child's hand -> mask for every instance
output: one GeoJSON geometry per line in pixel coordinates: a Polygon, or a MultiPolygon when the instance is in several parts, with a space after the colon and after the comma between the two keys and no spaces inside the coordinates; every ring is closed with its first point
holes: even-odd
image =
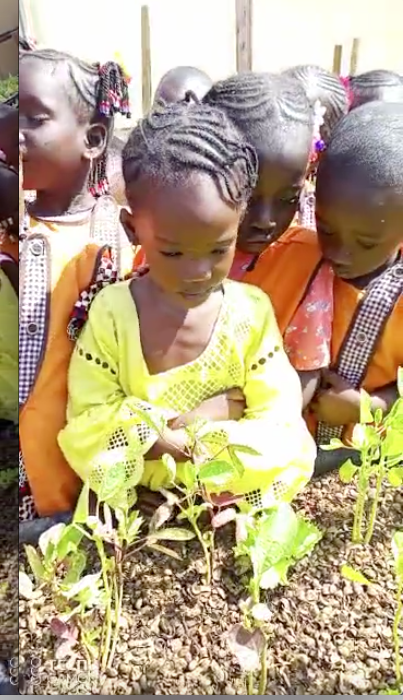
{"type": "Polygon", "coordinates": [[[186,414],[180,416],[169,422],[169,427],[175,431],[179,428],[192,424],[198,419],[203,419],[207,421],[219,422],[226,421],[238,421],[243,417],[246,406],[245,397],[240,389],[235,388],[229,390],[225,393],[216,396],[206,400],[195,409],[186,414]]]}
{"type": "Polygon", "coordinates": [[[360,421],[360,391],[355,389],[346,381],[333,372],[327,370],[322,375],[324,384],[327,385],[327,389],[320,389],[310,407],[318,420],[334,426],[354,424],[360,421]]]}

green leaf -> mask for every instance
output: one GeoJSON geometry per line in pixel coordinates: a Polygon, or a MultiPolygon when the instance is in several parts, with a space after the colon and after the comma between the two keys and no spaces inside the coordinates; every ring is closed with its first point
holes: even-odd
{"type": "Polygon", "coordinates": [[[166,529],[157,531],[152,533],[149,538],[152,542],[168,540],[175,541],[187,541],[191,540],[195,538],[195,533],[188,530],[184,528],[166,528],[166,529]]]}
{"type": "Polygon", "coordinates": [[[209,510],[209,506],[205,503],[199,504],[192,505],[187,508],[183,509],[183,511],[177,515],[177,520],[180,521],[186,520],[193,521],[191,520],[197,521],[201,515],[203,513],[209,510]]]}
{"type": "Polygon", "coordinates": [[[287,573],[290,566],[292,562],[288,559],[282,559],[271,567],[271,568],[264,572],[261,578],[260,583],[260,587],[264,590],[271,590],[275,588],[279,585],[288,585],[287,573]]]}
{"type": "Polygon", "coordinates": [[[188,491],[192,491],[196,487],[197,483],[197,471],[195,466],[192,462],[188,461],[182,465],[181,474],[181,479],[184,485],[188,491]]]}
{"type": "Polygon", "coordinates": [[[182,557],[176,552],[162,545],[156,543],[150,542],[148,542],[148,547],[153,550],[163,554],[172,558],[178,561],[182,561],[182,557]]]}
{"type": "Polygon", "coordinates": [[[91,591],[98,590],[98,584],[100,579],[101,573],[97,573],[95,574],[90,574],[82,578],[74,584],[68,587],[68,589],[64,591],[64,595],[67,599],[71,599],[75,597],[79,594],[86,589],[88,589],[91,591]]]}
{"type": "Polygon", "coordinates": [[[132,544],[138,537],[141,527],[143,523],[143,518],[139,515],[138,511],[133,511],[130,515],[128,519],[127,536],[127,540],[128,544],[132,544]]]}
{"type": "Polygon", "coordinates": [[[356,583],[363,585],[370,586],[374,584],[368,579],[360,572],[354,568],[344,564],[341,568],[341,574],[344,578],[356,583]]]}
{"type": "Polygon", "coordinates": [[[27,544],[24,548],[28,561],[29,565],[37,583],[42,583],[45,576],[45,569],[42,563],[42,561],[38,553],[33,546],[27,544]]]}
{"type": "Polygon", "coordinates": [[[319,448],[325,451],[330,451],[338,449],[348,449],[347,445],[344,444],[340,439],[336,438],[332,438],[329,444],[319,446],[321,447],[319,448]]]}
{"type": "Polygon", "coordinates": [[[339,468],[339,476],[342,482],[347,484],[351,482],[355,475],[358,470],[358,466],[353,463],[351,459],[349,459],[339,468]]]}
{"type": "Polygon", "coordinates": [[[360,424],[369,424],[373,423],[374,419],[372,411],[372,402],[371,397],[365,390],[361,389],[360,396],[360,424]]]}
{"type": "Polygon", "coordinates": [[[298,522],[298,528],[293,545],[292,557],[295,562],[310,554],[316,545],[322,538],[323,534],[317,526],[312,522],[306,520],[300,516],[297,516],[298,522]]]}
{"type": "Polygon", "coordinates": [[[74,524],[67,525],[64,530],[56,547],[57,555],[59,561],[63,561],[68,554],[77,550],[78,545],[80,544],[83,538],[82,532],[74,524]]]}
{"type": "Polygon", "coordinates": [[[175,460],[172,455],[168,454],[164,454],[162,457],[162,462],[169,476],[169,483],[170,485],[174,483],[176,479],[176,473],[177,469],[175,460]]]}
{"type": "Polygon", "coordinates": [[[391,486],[397,488],[403,485],[403,467],[394,467],[389,469],[387,473],[387,477],[389,482],[391,486]]]}
{"type": "Polygon", "coordinates": [[[201,483],[208,487],[221,487],[226,485],[234,476],[235,471],[233,465],[225,461],[219,460],[215,460],[200,467],[198,476],[201,483]]]}
{"type": "Polygon", "coordinates": [[[395,568],[396,574],[399,579],[403,579],[403,531],[399,531],[394,533],[392,540],[392,551],[394,559],[395,564],[395,568]]]}
{"type": "Polygon", "coordinates": [[[56,552],[56,548],[66,528],[66,525],[62,523],[58,523],[50,528],[42,534],[39,538],[38,544],[41,551],[46,560],[50,563],[53,559],[56,552]]]}
{"type": "Polygon", "coordinates": [[[70,555],[67,559],[67,573],[63,580],[63,586],[68,586],[77,583],[80,579],[86,567],[87,562],[87,558],[85,553],[81,551],[76,551],[70,555]]]}
{"type": "Polygon", "coordinates": [[[260,452],[249,446],[244,445],[232,444],[231,449],[237,453],[260,457],[262,456],[260,452]]]}
{"type": "Polygon", "coordinates": [[[73,522],[84,524],[88,518],[89,512],[89,499],[90,489],[89,482],[85,482],[79,497],[76,508],[74,513],[73,522]]]}
{"type": "Polygon", "coordinates": [[[374,420],[376,425],[379,426],[382,424],[384,416],[381,408],[377,408],[374,415],[374,420]]]}
{"type": "Polygon", "coordinates": [[[115,499],[120,495],[122,491],[125,491],[126,469],[124,462],[116,462],[112,468],[104,471],[102,480],[98,495],[100,502],[107,502],[115,499]]]}
{"type": "Polygon", "coordinates": [[[243,476],[245,469],[243,463],[234,450],[232,446],[228,446],[227,450],[233,466],[236,471],[238,476],[241,477],[243,476]]]}

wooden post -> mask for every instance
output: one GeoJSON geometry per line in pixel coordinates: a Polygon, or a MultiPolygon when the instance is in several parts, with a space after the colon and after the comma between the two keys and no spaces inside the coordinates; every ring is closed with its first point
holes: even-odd
{"type": "Polygon", "coordinates": [[[252,4],[253,0],[236,0],[236,62],[237,72],[244,72],[252,70],[252,63],[253,59],[252,54],[252,4]]]}
{"type": "Polygon", "coordinates": [[[339,75],[341,75],[342,67],[342,62],[343,46],[341,45],[335,45],[334,47],[333,62],[333,72],[339,75]]]}
{"type": "Polygon", "coordinates": [[[142,69],[142,107],[143,115],[149,112],[152,102],[152,89],[151,66],[151,52],[150,29],[150,22],[149,9],[148,5],[143,5],[141,8],[141,47],[142,69]]]}
{"type": "Polygon", "coordinates": [[[349,73],[351,76],[356,75],[358,67],[358,63],[360,43],[360,38],[354,38],[353,41],[351,54],[350,59],[350,71],[349,73]]]}

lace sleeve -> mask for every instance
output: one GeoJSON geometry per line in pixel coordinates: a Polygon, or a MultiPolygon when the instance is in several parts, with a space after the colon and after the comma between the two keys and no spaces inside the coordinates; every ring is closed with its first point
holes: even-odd
{"type": "MultiPolygon", "coordinates": [[[[88,319],[74,351],[69,370],[67,424],[58,436],[59,444],[69,464],[83,481],[89,481],[92,490],[98,494],[105,474],[117,464],[123,464],[126,472],[126,493],[133,490],[142,477],[144,456],[158,439],[159,432],[165,428],[165,419],[162,412],[142,400],[124,393],[119,380],[118,348],[113,318],[103,304],[103,291],[92,304],[88,319]],[[145,419],[145,413],[149,414],[155,429],[145,419]]],[[[111,502],[112,507],[118,505],[111,502]]]]}

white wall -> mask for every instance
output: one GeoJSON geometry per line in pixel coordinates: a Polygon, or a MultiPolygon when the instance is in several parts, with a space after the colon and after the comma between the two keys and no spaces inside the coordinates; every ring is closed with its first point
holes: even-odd
{"type": "MultiPolygon", "coordinates": [[[[361,37],[358,69],[383,68],[396,69],[403,73],[403,0],[339,0],[254,0],[253,13],[253,67],[258,70],[275,70],[298,63],[309,62],[318,63],[331,68],[334,44],[344,44],[344,69],[347,73],[352,41],[354,37],[361,37]]],[[[41,43],[75,53],[86,59],[105,61],[119,51],[132,78],[131,87],[134,117],[141,115],[141,7],[146,0],[24,0],[32,16],[34,33],[41,43]]],[[[235,72],[236,63],[235,42],[235,0],[147,0],[150,10],[151,36],[152,76],[154,89],[163,72],[176,65],[187,64],[198,66],[208,72],[214,80],[235,72]]]]}

